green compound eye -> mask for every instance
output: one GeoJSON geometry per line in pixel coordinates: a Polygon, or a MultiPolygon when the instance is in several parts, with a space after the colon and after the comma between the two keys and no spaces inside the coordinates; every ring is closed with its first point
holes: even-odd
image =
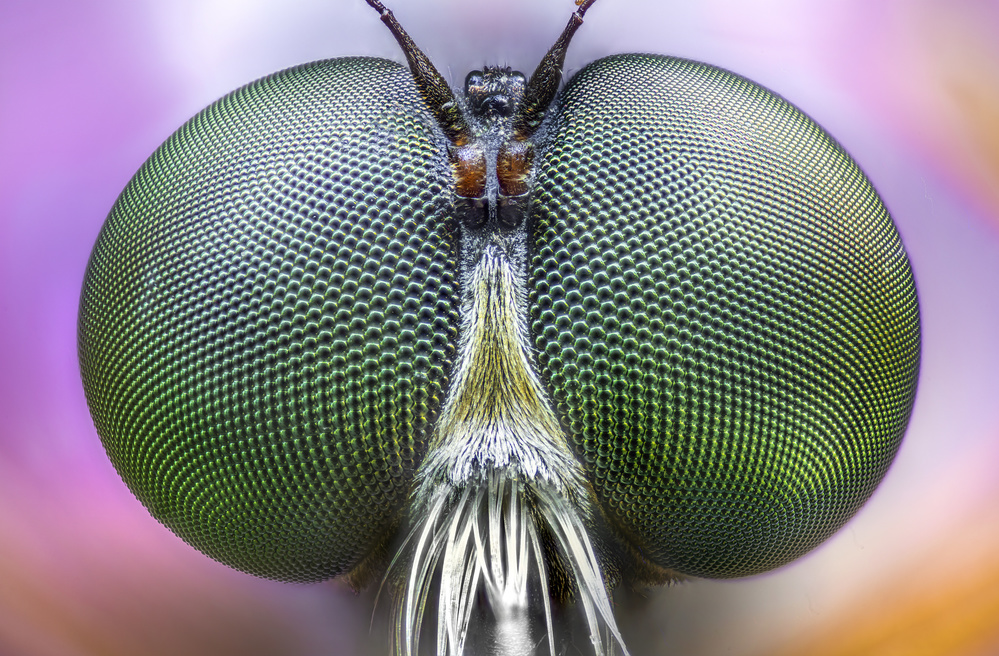
{"type": "Polygon", "coordinates": [[[702,64],[660,57],[622,56],[598,61],[575,76],[564,92],[538,179],[533,234],[531,318],[540,365],[575,447],[610,518],[654,564],[685,574],[712,577],[742,576],[769,570],[804,554],[839,528],[867,499],[893,459],[910,414],[919,361],[919,319],[915,287],[905,252],[885,207],[859,168],[825,132],[785,101],[743,79],[702,64]]]}
{"type": "Polygon", "coordinates": [[[396,63],[348,58],[292,69],[246,87],[206,109],[167,141],[140,170],[117,201],[97,241],[86,276],[80,315],[80,363],[92,415],[111,459],[133,492],[161,521],[194,546],[235,568],[271,578],[307,581],[348,573],[385,540],[410,487],[447,384],[457,336],[456,246],[446,196],[450,174],[408,73],[396,63]]]}
{"type": "Polygon", "coordinates": [[[912,272],[892,219],[862,171],[828,134],[785,100],[736,75],[699,63],[661,56],[627,54],[594,61],[558,92],[564,51],[592,0],[585,0],[530,80],[508,69],[487,67],[468,76],[468,98],[457,98],[385,8],[370,0],[399,41],[411,66],[356,57],[299,66],[250,84],[208,107],[164,143],[131,180],[112,210],[93,249],[80,302],[79,349],[84,388],[99,435],[121,477],[152,514],[195,548],[237,569],[276,580],[313,581],[342,575],[359,584],[385,570],[399,599],[396,644],[401,654],[416,653],[425,600],[437,586],[439,655],[461,653],[474,639],[470,608],[491,607],[506,653],[526,653],[546,637],[555,652],[551,603],[572,599],[582,607],[596,654],[623,648],[606,589],[621,580],[658,581],[683,575],[722,578],[766,572],[808,552],[844,524],[870,496],[895,456],[911,412],[919,368],[919,312],[912,272]]]}

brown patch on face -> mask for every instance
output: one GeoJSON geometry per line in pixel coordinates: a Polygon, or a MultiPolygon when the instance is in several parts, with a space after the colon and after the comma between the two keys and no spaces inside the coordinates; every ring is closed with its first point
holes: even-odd
{"type": "Polygon", "coordinates": [[[455,192],[459,197],[472,198],[480,198],[485,195],[486,185],[486,162],[484,150],[477,143],[450,149],[449,154],[451,162],[455,175],[455,192]]]}
{"type": "Polygon", "coordinates": [[[497,160],[497,174],[501,193],[506,196],[519,196],[527,193],[534,156],[534,146],[530,141],[512,139],[504,144],[500,149],[497,160]]]}

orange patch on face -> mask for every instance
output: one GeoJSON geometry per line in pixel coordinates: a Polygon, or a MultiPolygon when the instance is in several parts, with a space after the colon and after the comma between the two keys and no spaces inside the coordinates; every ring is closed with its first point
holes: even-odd
{"type": "Polygon", "coordinates": [[[455,192],[459,197],[472,198],[480,198],[485,194],[486,184],[486,165],[485,154],[481,146],[476,144],[472,144],[450,149],[449,155],[455,175],[455,192]]]}
{"type": "Polygon", "coordinates": [[[497,161],[497,174],[501,193],[506,196],[519,196],[527,193],[534,156],[534,146],[530,141],[513,139],[505,143],[500,149],[497,161]]]}

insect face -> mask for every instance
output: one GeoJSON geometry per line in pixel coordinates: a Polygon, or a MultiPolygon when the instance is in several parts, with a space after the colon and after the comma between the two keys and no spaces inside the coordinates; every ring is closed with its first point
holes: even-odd
{"type": "Polygon", "coordinates": [[[81,371],[92,416],[112,462],[137,497],[172,531],[214,558],[255,575],[303,582],[343,575],[358,583],[385,570],[398,600],[398,648],[414,653],[430,590],[439,594],[438,648],[441,655],[465,651],[472,616],[485,609],[503,635],[518,635],[531,645],[553,635],[553,605],[571,600],[582,610],[597,654],[623,649],[606,590],[621,580],[655,582],[681,576],[736,577],[767,571],[807,553],[845,523],[872,493],[894,457],[912,410],[920,352],[918,300],[908,260],[891,217],[863,172],[835,140],[787,101],[741,77],[704,64],[657,55],[619,55],[590,63],[559,90],[564,53],[592,0],[583,3],[530,79],[502,67],[471,72],[459,98],[384,6],[369,0],[401,45],[410,69],[381,59],[343,58],[295,67],[250,84],[206,108],[158,149],[122,192],[97,239],[84,283],[79,324],[81,371]]]}

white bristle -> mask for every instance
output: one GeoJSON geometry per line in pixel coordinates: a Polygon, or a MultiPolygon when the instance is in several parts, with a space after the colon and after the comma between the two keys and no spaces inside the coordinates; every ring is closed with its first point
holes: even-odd
{"type": "Polygon", "coordinates": [[[490,470],[461,488],[445,486],[428,502],[407,543],[406,566],[405,589],[397,609],[396,650],[400,656],[414,656],[418,653],[420,628],[435,579],[439,582],[437,637],[437,656],[456,656],[469,653],[468,644],[470,625],[480,589],[483,593],[497,630],[492,649],[498,654],[535,654],[535,645],[547,642],[546,652],[554,656],[556,651],[547,568],[540,536],[542,529],[552,538],[575,583],[575,600],[585,616],[595,656],[628,653],[616,625],[599,564],[582,518],[572,505],[546,482],[524,480],[515,465],[499,470],[490,470]],[[530,617],[540,609],[544,615],[544,636],[531,635],[530,617]]]}

